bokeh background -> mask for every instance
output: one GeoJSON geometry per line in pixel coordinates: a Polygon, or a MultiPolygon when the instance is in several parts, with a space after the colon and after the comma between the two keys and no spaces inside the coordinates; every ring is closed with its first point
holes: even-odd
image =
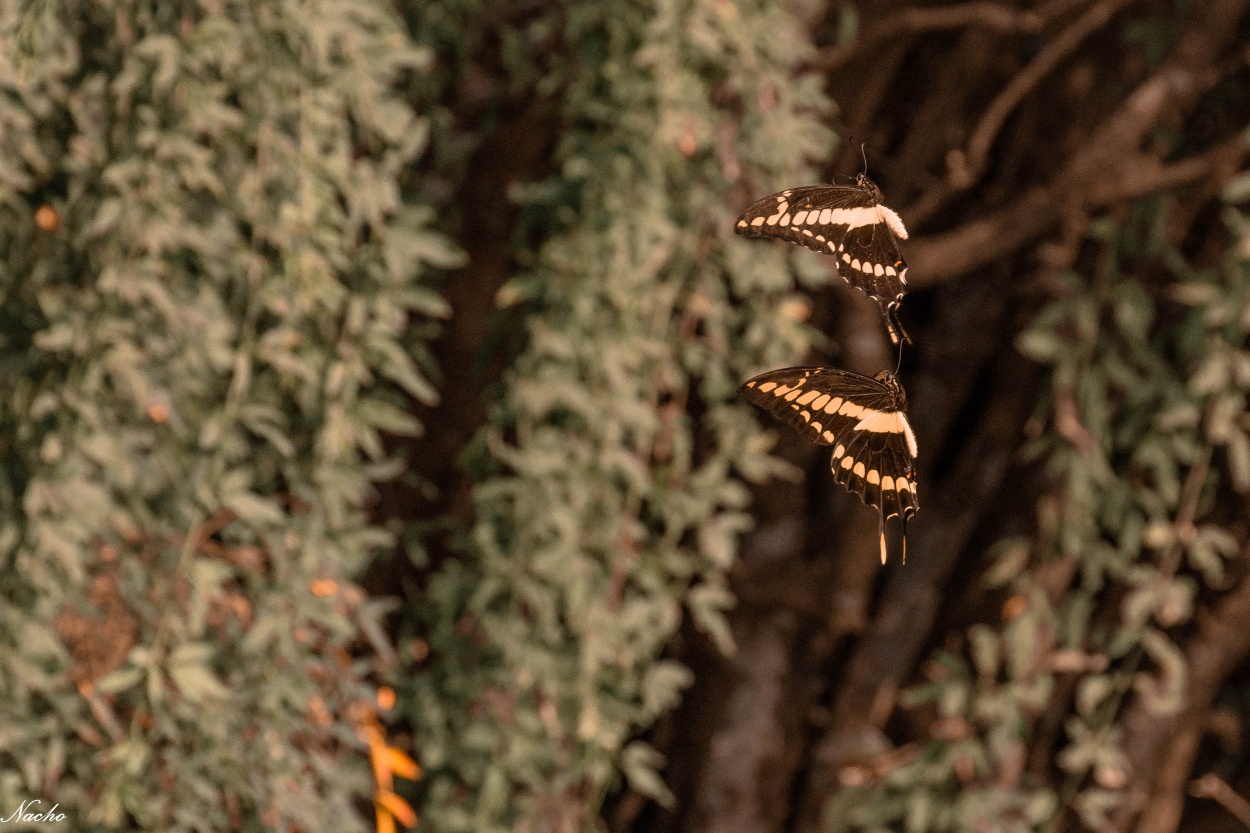
{"type": "Polygon", "coordinates": [[[58,818],[8,820],[15,830],[391,831],[417,826],[432,833],[1233,832],[1248,828],[1250,380],[1250,0],[180,0],[24,0],[0,6],[0,817],[57,809],[58,818]],[[859,173],[862,160],[911,231],[902,378],[919,442],[919,512],[908,530],[908,563],[878,564],[876,514],[831,482],[827,457],[737,398],[740,381],[764,369],[818,362],[870,374],[894,364],[877,309],[812,252],[733,236],[735,214],[767,192],[859,173]]]}

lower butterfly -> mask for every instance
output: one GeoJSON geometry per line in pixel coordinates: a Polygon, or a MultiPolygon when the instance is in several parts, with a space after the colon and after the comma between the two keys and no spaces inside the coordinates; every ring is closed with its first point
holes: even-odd
{"type": "Polygon", "coordinates": [[[899,516],[904,522],[903,555],[906,559],[906,522],[918,509],[914,466],[918,451],[915,436],[906,414],[906,395],[894,375],[884,370],[872,378],[851,372],[821,367],[795,367],[770,371],[750,379],[738,390],[746,399],[792,426],[810,441],[833,447],[831,466],[835,480],[880,512],[880,546],[882,563],[886,561],[885,519],[899,516]]]}

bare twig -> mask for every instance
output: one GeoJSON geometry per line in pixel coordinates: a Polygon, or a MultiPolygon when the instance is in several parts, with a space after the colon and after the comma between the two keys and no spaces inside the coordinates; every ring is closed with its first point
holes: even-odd
{"type": "Polygon", "coordinates": [[[1166,165],[1154,156],[1141,155],[1127,160],[1116,172],[1118,178],[1101,180],[1089,191],[1089,203],[1094,206],[1105,205],[1128,199],[1137,199],[1153,193],[1178,187],[1206,178],[1218,169],[1226,167],[1237,168],[1250,150],[1250,144],[1243,133],[1238,133],[1231,139],[1203,153],[1166,165]]]}
{"type": "Polygon", "coordinates": [[[1237,36],[1237,28],[1250,0],[1228,0],[1196,6],[1194,17],[1164,65],[1134,90],[1132,94],[1092,132],[1083,146],[1072,155],[1052,184],[1035,188],[1002,209],[951,232],[915,240],[906,251],[912,288],[939,283],[1009,254],[1052,228],[1062,218],[1064,206],[1075,201],[1089,205],[1089,195],[1099,193],[1102,182],[1123,180],[1126,160],[1137,161],[1142,139],[1166,118],[1189,111],[1218,76],[1212,72],[1229,42],[1237,36]]]}
{"type": "Polygon", "coordinates": [[[990,147],[1010,114],[1031,91],[1087,38],[1110,21],[1114,14],[1134,0],[1102,0],[1062,31],[1056,38],[1046,45],[1026,67],[1012,79],[986,109],[973,132],[966,152],[953,151],[948,158],[950,182],[957,188],[968,188],[982,174],[990,147]]]}
{"type": "Polygon", "coordinates": [[[811,69],[828,72],[841,68],[859,50],[869,45],[904,35],[977,26],[997,31],[1031,33],[1041,31],[1047,19],[1036,11],[1015,9],[992,2],[978,1],[933,8],[909,8],[890,15],[865,32],[863,36],[845,44],[821,50],[809,65],[811,69]]]}
{"type": "Polygon", "coordinates": [[[1189,790],[1190,795],[1199,798],[1207,798],[1215,800],[1240,822],[1243,826],[1250,827],[1250,802],[1233,790],[1231,786],[1223,779],[1214,773],[1207,773],[1191,782],[1189,790]]]}
{"type": "Polygon", "coordinates": [[[1037,186],[1005,207],[971,222],[953,231],[916,240],[905,250],[909,266],[909,285],[911,289],[938,284],[1007,255],[1034,239],[1058,221],[1060,215],[1058,198],[1047,188],[1037,186]]]}

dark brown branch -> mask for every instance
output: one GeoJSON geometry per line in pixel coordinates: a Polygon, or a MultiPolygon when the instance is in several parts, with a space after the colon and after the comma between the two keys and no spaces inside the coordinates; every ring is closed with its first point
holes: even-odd
{"type": "MultiPolygon", "coordinates": [[[[796,682],[793,658],[801,649],[805,633],[823,632],[825,645],[863,626],[877,572],[877,516],[840,489],[817,499],[819,512],[809,512],[802,499],[803,490],[784,484],[780,494],[774,485],[770,508],[776,513],[781,495],[789,497],[790,511],[770,519],[744,539],[742,558],[732,577],[739,604],[729,617],[738,649],[733,657],[708,659],[717,680],[711,691],[692,692],[692,698],[709,694],[721,706],[716,714],[702,716],[710,727],[689,814],[680,827],[686,833],[719,832],[779,833],[790,814],[791,787],[801,764],[801,751],[812,694],[796,682]],[[809,513],[829,520],[809,527],[804,522],[809,513]],[[802,558],[804,550],[814,550],[814,558],[802,558]]],[[[840,281],[832,288],[841,317],[838,327],[842,349],[837,365],[870,375],[893,362],[876,303],[840,281]]],[[[810,477],[829,465],[829,449],[804,447],[810,477]]]]}
{"type": "Polygon", "coordinates": [[[1105,26],[1117,12],[1134,0],[1102,0],[1062,31],[1039,52],[1029,64],[1014,77],[985,110],[973,131],[966,152],[954,151],[948,158],[950,181],[955,188],[968,188],[983,172],[989,150],[1007,118],[1034,88],[1084,41],[1095,32],[1105,26]]]}
{"type": "Polygon", "coordinates": [[[1031,241],[1059,221],[1060,205],[1049,189],[1039,187],[1029,191],[1008,206],[953,231],[916,240],[906,250],[910,289],[938,284],[1008,255],[1031,241]]]}
{"type": "Polygon", "coordinates": [[[858,50],[902,35],[977,26],[997,31],[1031,33],[1040,32],[1045,24],[1044,16],[1034,11],[1015,9],[992,2],[968,2],[949,6],[930,8],[923,7],[906,9],[887,16],[859,38],[848,43],[822,50],[811,63],[812,70],[833,71],[845,65],[858,50]]]}
{"type": "MultiPolygon", "coordinates": [[[[1187,675],[1181,709],[1173,714],[1158,714],[1145,699],[1134,700],[1123,718],[1124,752],[1133,777],[1114,827],[1119,830],[1130,830],[1139,817],[1165,811],[1175,805],[1175,792],[1185,784],[1176,785],[1175,779],[1161,777],[1163,764],[1171,755],[1174,744],[1188,731],[1200,732],[1216,695],[1229,674],[1250,655],[1250,628],[1245,627],[1250,618],[1250,575],[1243,575],[1236,588],[1222,599],[1208,612],[1200,612],[1197,618],[1197,632],[1183,648],[1187,675]]],[[[1250,558],[1250,551],[1245,551],[1242,559],[1250,558]]]]}
{"type": "Polygon", "coordinates": [[[1138,199],[1152,193],[1175,188],[1207,178],[1221,169],[1238,167],[1250,149],[1244,134],[1240,132],[1230,140],[1204,153],[1166,165],[1154,156],[1141,155],[1125,163],[1116,173],[1120,178],[1102,180],[1090,193],[1090,204],[1105,205],[1124,200],[1138,199]]]}
{"type": "Polygon", "coordinates": [[[1228,783],[1214,773],[1207,773],[1192,781],[1189,790],[1191,796],[1199,798],[1207,798],[1215,800],[1240,822],[1244,827],[1250,827],[1250,802],[1234,791],[1228,783]]]}
{"type": "Polygon", "coordinates": [[[1073,155],[1050,186],[1036,188],[999,211],[956,230],[915,241],[907,249],[912,287],[932,285],[968,272],[1011,253],[1051,229],[1063,216],[1065,209],[1075,204],[1089,206],[1089,195],[1109,190],[1102,183],[1130,178],[1122,171],[1140,158],[1139,146],[1150,131],[1167,119],[1188,112],[1218,76],[1212,71],[1225,48],[1237,35],[1237,28],[1250,0],[1228,0],[1198,6],[1188,28],[1162,67],[1134,90],[1124,103],[1090,134],[1089,140],[1073,155]]]}

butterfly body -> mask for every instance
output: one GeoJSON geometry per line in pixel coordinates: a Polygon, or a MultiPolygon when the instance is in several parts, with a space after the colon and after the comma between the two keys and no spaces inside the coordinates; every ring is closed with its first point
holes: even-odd
{"type": "Polygon", "coordinates": [[[767,372],[749,380],[738,390],[745,398],[795,428],[801,435],[819,444],[834,447],[830,465],[835,479],[868,505],[879,508],[882,526],[882,556],[885,560],[884,520],[898,516],[905,521],[916,513],[919,506],[915,480],[915,460],[919,452],[914,433],[906,416],[906,395],[894,375],[885,370],[873,377],[825,367],[793,367],[767,372]]]}
{"type": "Polygon", "coordinates": [[[884,312],[892,341],[896,343],[907,337],[897,319],[897,308],[906,290],[906,264],[898,248],[897,239],[907,239],[908,233],[899,215],[883,204],[881,190],[866,176],[860,173],[854,186],[826,185],[794,187],[771,195],[755,202],[738,217],[736,232],[745,236],[782,239],[834,257],[838,272],[846,281],[877,301],[884,312]]]}

